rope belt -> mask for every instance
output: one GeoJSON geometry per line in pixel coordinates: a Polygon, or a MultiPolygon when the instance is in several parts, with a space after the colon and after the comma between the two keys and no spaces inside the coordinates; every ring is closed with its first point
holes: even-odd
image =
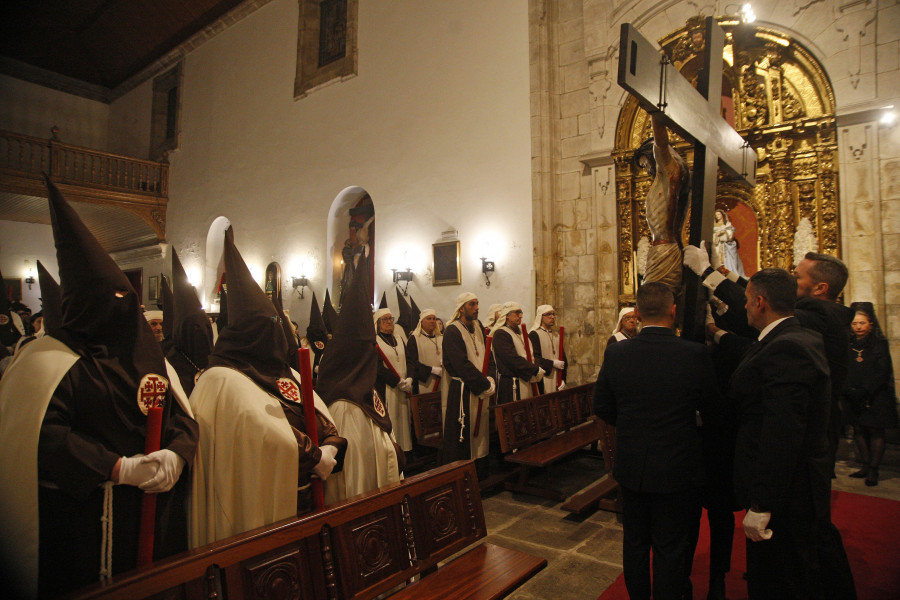
{"type": "Polygon", "coordinates": [[[115,484],[111,481],[106,481],[102,486],[104,491],[103,506],[103,510],[101,518],[101,561],[99,574],[99,578],[101,582],[111,579],[112,563],[113,539],[113,487],[115,484]]]}

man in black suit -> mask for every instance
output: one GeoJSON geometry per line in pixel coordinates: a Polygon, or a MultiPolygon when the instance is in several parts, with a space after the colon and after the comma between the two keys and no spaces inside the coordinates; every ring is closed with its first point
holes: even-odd
{"type": "Polygon", "coordinates": [[[616,428],[616,457],[613,473],[623,492],[623,558],[626,587],[632,599],[651,598],[650,551],[653,551],[653,597],[657,600],[682,597],[689,583],[692,536],[700,517],[699,490],[704,480],[701,440],[697,419],[698,411],[704,419],[712,412],[715,402],[715,380],[711,364],[703,345],[678,338],[673,331],[676,309],[672,292],[663,283],[651,282],[641,286],[638,292],[636,312],[644,327],[635,338],[608,346],[594,389],[594,408],[597,415],[616,428]]]}
{"type": "Polygon", "coordinates": [[[743,524],[747,539],[747,568],[749,597],[763,599],[820,597],[816,579],[819,561],[817,543],[818,532],[828,518],[830,479],[826,432],[829,413],[830,378],[822,338],[819,334],[803,327],[794,315],[798,281],[786,270],[769,268],[758,272],[749,281],[745,293],[748,323],[760,332],[757,342],[748,349],[731,378],[731,391],[738,414],[739,425],[736,444],[734,482],[738,500],[747,511],[743,524]]]}

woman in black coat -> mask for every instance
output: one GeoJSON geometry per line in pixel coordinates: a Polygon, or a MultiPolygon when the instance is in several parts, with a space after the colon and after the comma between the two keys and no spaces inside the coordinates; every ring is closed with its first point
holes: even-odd
{"type": "Polygon", "coordinates": [[[858,458],[863,464],[862,468],[849,476],[856,478],[865,478],[867,487],[878,485],[878,469],[885,450],[885,428],[898,427],[892,363],[888,343],[879,326],[872,303],[858,302],[850,306],[856,313],[851,324],[852,334],[848,356],[849,364],[847,389],[845,393],[845,406],[853,426],[858,458]]]}

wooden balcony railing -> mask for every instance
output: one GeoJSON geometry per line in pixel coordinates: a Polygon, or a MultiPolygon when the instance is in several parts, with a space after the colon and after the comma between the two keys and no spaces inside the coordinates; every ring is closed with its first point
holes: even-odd
{"type": "Polygon", "coordinates": [[[42,172],[47,172],[56,183],[69,184],[120,193],[144,195],[154,197],[168,197],[168,163],[149,161],[72,145],[59,141],[54,127],[52,138],[48,140],[0,130],[0,170],[12,175],[40,177],[42,172]]]}

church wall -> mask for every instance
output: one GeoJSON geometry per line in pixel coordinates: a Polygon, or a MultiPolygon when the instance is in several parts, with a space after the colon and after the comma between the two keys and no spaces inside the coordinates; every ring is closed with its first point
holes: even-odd
{"type": "MultiPolygon", "coordinates": [[[[569,356],[578,361],[574,371],[584,381],[593,378],[602,359],[602,352],[617,315],[617,213],[614,170],[610,159],[618,114],[626,96],[616,82],[620,24],[632,22],[646,38],[655,41],[684,25],[687,18],[697,14],[697,4],[688,1],[530,0],[532,49],[532,117],[543,125],[533,141],[533,174],[539,182],[544,174],[550,179],[534,189],[535,239],[547,239],[536,247],[537,302],[556,302],[561,323],[571,330],[569,356]],[[595,275],[582,279],[593,266],[595,275]]],[[[850,3],[833,0],[811,3],[792,3],[769,0],[752,2],[757,23],[783,32],[805,45],[822,64],[834,89],[841,153],[845,148],[840,119],[889,105],[900,106],[900,5],[896,0],[874,3],[850,3]]],[[[900,347],[900,274],[892,270],[900,261],[893,250],[900,247],[900,228],[887,221],[894,216],[897,187],[887,183],[896,177],[897,134],[873,124],[873,133],[867,165],[852,167],[844,155],[839,156],[843,235],[842,252],[852,273],[849,294],[873,295],[870,299],[879,306],[894,346],[900,347]],[[870,200],[846,203],[845,189],[865,179],[870,200]],[[859,210],[870,201],[865,218],[859,210]]]]}
{"type": "Polygon", "coordinates": [[[55,125],[60,128],[59,138],[66,143],[107,151],[109,106],[104,103],[47,88],[5,75],[0,74],[0,129],[44,139],[51,138],[51,128],[55,125]]]}
{"type": "MultiPolygon", "coordinates": [[[[400,267],[404,251],[416,275],[408,289],[420,307],[433,306],[447,319],[458,292],[475,290],[484,306],[515,298],[533,312],[529,153],[528,27],[526,10],[520,2],[425,2],[361,3],[359,10],[359,75],[314,92],[300,101],[293,100],[298,6],[294,0],[273,1],[186,56],[184,63],[180,148],[171,154],[167,239],[179,252],[187,268],[202,268],[207,230],[216,216],[226,216],[234,224],[236,241],[250,267],[260,274],[268,261],[279,260],[284,272],[286,305],[304,330],[311,294],[301,301],[287,285],[296,257],[314,257],[314,271],[307,274],[320,302],[324,295],[327,216],[334,198],[349,185],[361,186],[372,196],[376,209],[376,295],[387,289],[392,308],[395,303],[390,267],[400,267]],[[462,286],[431,287],[429,273],[431,247],[446,229],[458,229],[461,242],[462,286]],[[486,288],[481,272],[480,255],[496,261],[497,271],[486,288]]],[[[142,88],[128,96],[136,112],[150,106],[136,97],[150,93],[142,88]]],[[[128,121],[131,109],[113,110],[117,122],[128,121]]]]}
{"type": "Polygon", "coordinates": [[[153,79],[143,83],[110,104],[109,111],[109,151],[114,153],[143,158],[149,158],[151,121],[153,79]]]}
{"type": "Polygon", "coordinates": [[[23,280],[22,287],[23,302],[34,312],[41,310],[40,289],[37,281],[38,277],[36,261],[40,260],[54,278],[58,280],[58,271],[52,231],[49,225],[16,222],[0,220],[0,270],[6,280],[15,278],[23,280]],[[30,290],[24,280],[28,275],[26,260],[33,271],[32,275],[36,281],[30,290]]]}

